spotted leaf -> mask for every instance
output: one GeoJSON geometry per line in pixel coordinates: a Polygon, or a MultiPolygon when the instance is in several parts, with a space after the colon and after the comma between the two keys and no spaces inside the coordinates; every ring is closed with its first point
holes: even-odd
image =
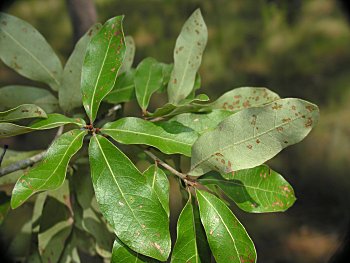
{"type": "Polygon", "coordinates": [[[255,167],[262,164],[273,157],[283,149],[288,146],[299,142],[306,137],[311,130],[317,123],[319,115],[318,107],[315,105],[300,99],[289,98],[279,100],[261,107],[256,107],[243,110],[226,118],[213,130],[202,134],[195,143],[192,148],[191,170],[190,174],[196,176],[201,175],[211,170],[215,170],[224,173],[255,167]]]}
{"type": "Polygon", "coordinates": [[[102,100],[112,89],[115,83],[118,71],[122,64],[124,58],[126,46],[125,47],[124,34],[122,28],[122,24],[123,16],[117,16],[107,21],[100,30],[91,40],[87,48],[83,65],[81,79],[81,85],[83,105],[91,123],[95,120],[99,106],[102,100]]]}

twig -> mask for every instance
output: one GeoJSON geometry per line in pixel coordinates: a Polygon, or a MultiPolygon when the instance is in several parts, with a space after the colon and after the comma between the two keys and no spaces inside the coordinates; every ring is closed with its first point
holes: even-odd
{"type": "MultiPolygon", "coordinates": [[[[24,169],[40,161],[44,158],[46,151],[43,151],[27,159],[21,160],[17,162],[3,168],[0,168],[0,177],[13,172],[24,169]]],[[[58,129],[53,141],[57,139],[62,133],[64,128],[64,126],[60,126],[58,129]]]]}
{"type": "Polygon", "coordinates": [[[180,172],[175,169],[161,160],[159,158],[149,151],[145,150],[144,152],[151,158],[156,162],[175,175],[182,179],[187,185],[196,186],[197,184],[197,183],[190,180],[189,179],[187,175],[180,172]]]}
{"type": "Polygon", "coordinates": [[[8,148],[8,145],[4,145],[3,153],[1,154],[0,159],[0,168],[2,163],[2,162],[8,148]]]}

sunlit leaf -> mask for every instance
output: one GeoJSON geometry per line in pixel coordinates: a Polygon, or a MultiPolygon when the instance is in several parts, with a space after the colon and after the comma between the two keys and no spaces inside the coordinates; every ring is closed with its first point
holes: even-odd
{"type": "Polygon", "coordinates": [[[317,106],[301,99],[289,98],[287,99],[282,99],[264,106],[246,109],[239,112],[228,117],[221,122],[216,129],[202,134],[192,147],[191,171],[191,175],[201,175],[211,170],[215,170],[224,173],[255,167],[262,164],[273,157],[283,149],[288,146],[299,142],[305,138],[318,121],[319,112],[317,106]]]}
{"type": "Polygon", "coordinates": [[[12,208],[17,208],[32,195],[38,191],[51,190],[55,189],[61,186],[65,178],[68,164],[72,156],[82,147],[83,139],[87,132],[84,130],[72,130],[62,135],[52,143],[47,152],[44,159],[41,163],[26,174],[19,178],[13,190],[12,195],[11,204],[12,208]]]}
{"type": "Polygon", "coordinates": [[[98,202],[102,213],[114,230],[119,239],[134,251],[163,261],[167,259],[170,252],[171,246],[169,228],[169,220],[167,215],[156,195],[152,190],[146,179],[137,169],[129,159],[115,146],[104,137],[97,135],[92,137],[89,148],[90,163],[92,180],[96,196],[98,202]]]}
{"type": "Polygon", "coordinates": [[[119,69],[120,68],[124,58],[126,46],[125,47],[124,36],[122,25],[123,16],[118,16],[108,20],[97,34],[93,37],[88,45],[83,65],[81,79],[81,85],[83,105],[91,123],[95,120],[99,106],[102,100],[113,88],[119,69]]]}
{"type": "Polygon", "coordinates": [[[143,174],[146,178],[153,191],[155,192],[159,200],[162,205],[168,216],[168,218],[170,214],[169,205],[169,182],[167,177],[163,170],[159,168],[159,167],[155,165],[151,165],[143,174]]]}
{"type": "Polygon", "coordinates": [[[82,106],[81,83],[81,76],[85,53],[86,53],[87,47],[90,41],[102,27],[99,23],[92,26],[86,33],[77,43],[66,64],[63,71],[62,80],[62,85],[59,90],[59,103],[61,108],[66,112],[68,112],[77,107],[82,106]]]}
{"type": "Polygon", "coordinates": [[[125,57],[121,67],[119,71],[119,74],[121,74],[130,70],[132,66],[134,59],[135,53],[135,49],[136,49],[134,40],[132,36],[126,36],[125,39],[126,49],[125,53],[125,57]]]}
{"type": "Polygon", "coordinates": [[[196,233],[196,224],[195,226],[193,207],[191,198],[189,198],[179,217],[177,224],[177,237],[176,241],[171,258],[171,262],[176,263],[176,262],[180,263],[185,262],[201,262],[198,252],[197,246],[196,233]]]}
{"type": "Polygon", "coordinates": [[[38,106],[43,109],[46,113],[50,113],[54,112],[58,110],[58,101],[56,97],[52,95],[50,91],[43,89],[34,87],[17,85],[10,85],[12,86],[7,86],[0,88],[0,109],[4,110],[16,107],[23,104],[34,104],[38,106]]]}
{"type": "Polygon", "coordinates": [[[36,121],[31,124],[27,126],[23,126],[11,123],[0,123],[0,138],[8,137],[26,133],[39,130],[52,129],[64,125],[69,124],[73,124],[79,127],[83,127],[85,124],[84,120],[77,118],[76,119],[70,118],[60,114],[48,114],[46,119],[36,121]]]}
{"type": "Polygon", "coordinates": [[[128,102],[136,98],[134,80],[135,71],[134,69],[130,69],[130,70],[121,74],[117,77],[115,85],[111,92],[104,98],[104,100],[110,103],[117,104],[123,102],[128,102]]]}
{"type": "Polygon", "coordinates": [[[17,120],[31,118],[46,118],[47,116],[45,112],[39,107],[37,105],[31,104],[25,104],[3,112],[0,112],[0,122],[16,121],[17,120]]]}
{"type": "Polygon", "coordinates": [[[198,8],[188,19],[185,23],[177,39],[174,51],[174,66],[168,86],[168,92],[169,102],[176,104],[187,97],[193,89],[196,75],[197,72],[201,63],[202,55],[206,45],[208,34],[206,25],[198,8]]]}
{"type": "Polygon", "coordinates": [[[197,190],[196,193],[199,206],[201,220],[204,227],[209,245],[217,263],[225,263],[230,262],[234,263],[251,262],[256,262],[256,251],[253,242],[242,225],[227,206],[218,198],[208,192],[197,190]]]}
{"type": "Polygon", "coordinates": [[[138,118],[130,117],[125,118],[105,124],[101,131],[110,136],[115,140],[121,143],[128,144],[143,144],[155,147],[167,154],[171,154],[180,153],[190,157],[191,152],[191,148],[198,135],[190,129],[178,123],[167,123],[162,124],[154,123],[138,118]]]}
{"type": "Polygon", "coordinates": [[[222,109],[232,111],[238,111],[247,108],[260,106],[280,99],[278,95],[266,88],[250,87],[242,87],[240,88],[236,88],[232,90],[227,92],[221,96],[215,101],[208,105],[214,109],[222,109]]]}
{"type": "Polygon", "coordinates": [[[243,210],[247,212],[261,213],[268,212],[279,212],[287,210],[288,208],[292,206],[296,199],[292,188],[288,182],[279,174],[272,170],[267,165],[262,165],[257,167],[238,171],[227,174],[222,174],[222,176],[215,172],[210,172],[199,179],[199,182],[204,185],[216,185],[231,199],[243,210]]]}
{"type": "Polygon", "coordinates": [[[57,56],[41,34],[36,29],[26,22],[16,17],[4,13],[0,13],[0,58],[6,65],[12,68],[20,74],[28,78],[48,84],[52,89],[58,91],[60,84],[60,80],[62,72],[62,66],[60,61],[57,56]]]}
{"type": "Polygon", "coordinates": [[[154,92],[161,88],[162,82],[163,73],[163,69],[161,65],[158,61],[153,58],[146,58],[138,65],[136,69],[134,81],[137,101],[141,108],[144,113],[148,106],[151,97],[154,92]]]}

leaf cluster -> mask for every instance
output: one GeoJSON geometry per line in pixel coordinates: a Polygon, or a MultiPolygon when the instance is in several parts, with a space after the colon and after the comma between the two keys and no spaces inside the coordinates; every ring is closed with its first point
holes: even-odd
{"type": "MultiPolygon", "coordinates": [[[[32,208],[31,216],[19,231],[36,237],[26,254],[32,262],[80,262],[80,252],[96,255],[112,262],[182,262],[210,262],[212,257],[218,262],[256,262],[256,251],[252,240],[243,226],[228,206],[231,201],[244,211],[252,213],[282,212],[292,206],[296,199],[291,185],[278,173],[264,164],[283,149],[304,139],[317,123],[319,112],[316,105],[297,98],[283,98],[264,87],[242,87],[233,89],[211,103],[205,94],[195,95],[201,85],[199,69],[208,36],[208,31],[200,11],[196,10],[185,23],[176,41],[173,64],[162,63],[153,58],[146,58],[132,68],[135,46],[131,36],[124,37],[122,25],[123,16],[117,16],[100,25],[96,24],[78,41],[64,68],[52,49],[38,31],[24,21],[6,14],[0,15],[0,56],[3,62],[23,76],[47,84],[52,90],[14,85],[0,88],[0,138],[64,126],[66,131],[50,145],[42,161],[22,174],[16,172],[0,178],[0,184],[16,182],[11,196],[0,209],[4,217],[11,206],[13,210],[28,201],[32,208]],[[169,227],[169,176],[177,176],[186,203],[178,220],[176,242],[172,249],[169,227]],[[123,145],[136,145],[141,153],[138,157],[149,164],[145,171],[140,171],[123,151],[123,145]],[[117,117],[116,111],[131,100],[136,100],[144,117],[117,117]],[[155,92],[168,94],[168,103],[150,113],[148,106],[155,92]],[[88,144],[88,150],[84,151],[84,144],[88,144]],[[87,113],[85,120],[82,109],[87,113]]],[[[36,153],[9,152],[7,157],[13,156],[8,165],[36,153]]],[[[15,250],[15,255],[22,256],[24,252],[15,250]]]]}

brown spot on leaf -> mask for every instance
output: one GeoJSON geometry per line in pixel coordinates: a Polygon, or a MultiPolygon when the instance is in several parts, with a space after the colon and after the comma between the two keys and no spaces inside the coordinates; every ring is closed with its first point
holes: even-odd
{"type": "Polygon", "coordinates": [[[257,138],[256,143],[259,144],[260,142],[259,138],[258,140],[257,138]]]}
{"type": "Polygon", "coordinates": [[[284,130],[283,127],[278,127],[275,129],[279,132],[282,132],[284,130]]]}
{"type": "Polygon", "coordinates": [[[29,111],[24,109],[20,112],[26,113],[24,112],[29,112],[29,111]]]}
{"type": "Polygon", "coordinates": [[[251,106],[249,100],[247,100],[243,103],[243,107],[246,108],[251,106]]]}
{"type": "Polygon", "coordinates": [[[313,121],[311,117],[309,117],[306,122],[305,125],[306,129],[308,127],[311,127],[313,123],[313,121]]]}
{"type": "Polygon", "coordinates": [[[285,122],[290,122],[291,120],[291,118],[284,118],[283,117],[282,122],[287,123],[285,122]]]}
{"type": "Polygon", "coordinates": [[[272,108],[272,109],[277,110],[282,108],[282,104],[279,104],[275,103],[273,107],[272,108]]]}
{"type": "Polygon", "coordinates": [[[305,108],[310,112],[314,111],[314,107],[310,105],[307,105],[305,108]]]}
{"type": "Polygon", "coordinates": [[[253,147],[252,145],[247,145],[247,148],[251,150],[253,147]]]}

